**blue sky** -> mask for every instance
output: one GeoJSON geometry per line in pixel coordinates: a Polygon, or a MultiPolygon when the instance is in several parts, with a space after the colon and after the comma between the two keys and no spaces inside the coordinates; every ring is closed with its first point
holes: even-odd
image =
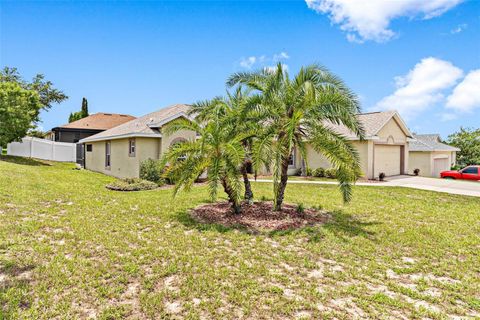
{"type": "Polygon", "coordinates": [[[42,115],[42,128],[48,129],[66,122],[69,113],[80,108],[82,97],[87,97],[91,113],[102,112],[126,113],[138,116],[175,103],[190,103],[225,93],[225,79],[233,72],[267,67],[279,61],[287,65],[290,72],[294,73],[303,65],[315,62],[323,64],[342,78],[361,98],[363,110],[398,109],[412,130],[421,133],[441,133],[444,137],[463,126],[480,128],[480,1],[438,0],[371,1],[363,4],[346,0],[252,1],[114,2],[48,1],[44,2],[2,1],[0,21],[0,65],[15,67],[27,78],[42,72],[71,98],[42,115]]]}

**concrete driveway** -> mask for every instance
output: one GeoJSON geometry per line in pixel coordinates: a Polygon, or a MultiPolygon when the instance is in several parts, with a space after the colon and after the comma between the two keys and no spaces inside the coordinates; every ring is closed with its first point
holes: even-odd
{"type": "Polygon", "coordinates": [[[398,176],[387,178],[387,181],[381,185],[407,187],[419,189],[442,192],[480,197],[480,182],[473,181],[455,180],[432,178],[413,176],[398,176]]]}
{"type": "MultiPolygon", "coordinates": [[[[455,194],[480,197],[480,182],[456,180],[450,180],[435,178],[430,178],[414,176],[396,176],[394,177],[387,177],[387,181],[379,183],[357,182],[356,185],[363,186],[388,187],[404,187],[455,194]]],[[[337,184],[337,182],[331,181],[321,181],[289,180],[288,184],[337,184]]],[[[258,179],[257,182],[272,182],[272,180],[268,180],[258,179]]]]}

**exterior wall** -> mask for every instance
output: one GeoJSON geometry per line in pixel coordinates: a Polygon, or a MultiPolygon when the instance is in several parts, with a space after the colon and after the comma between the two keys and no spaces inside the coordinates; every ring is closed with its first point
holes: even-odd
{"type": "Polygon", "coordinates": [[[430,177],[434,177],[434,159],[442,158],[446,158],[451,166],[455,165],[456,161],[456,152],[447,151],[443,152],[438,151],[436,152],[431,152],[411,151],[409,157],[410,157],[409,172],[411,175],[416,168],[420,169],[420,176],[430,177]]]}
{"type": "Polygon", "coordinates": [[[159,152],[159,158],[167,151],[171,144],[182,139],[192,141],[196,139],[196,133],[192,131],[186,130],[181,130],[172,134],[167,136],[167,135],[163,136],[161,140],[159,152]]]}
{"type": "Polygon", "coordinates": [[[92,152],[86,152],[86,157],[85,161],[86,165],[86,169],[103,173],[109,175],[121,178],[132,177],[139,177],[139,167],[141,162],[149,158],[154,159],[159,159],[159,148],[161,139],[157,138],[142,138],[136,137],[136,147],[135,156],[129,156],[128,148],[129,146],[129,138],[111,140],[111,165],[109,169],[105,168],[105,147],[106,141],[102,141],[87,143],[85,144],[92,144],[92,152]]]}
{"type": "MultiPolygon", "coordinates": [[[[367,177],[371,166],[369,164],[369,158],[370,146],[372,145],[371,141],[351,141],[352,145],[355,147],[359,154],[361,167],[364,176],[367,177]]],[[[310,168],[315,169],[320,167],[324,168],[328,168],[332,167],[331,163],[321,154],[315,151],[311,146],[307,146],[307,163],[310,168]]],[[[296,163],[299,169],[301,166],[301,161],[296,163]]]]}

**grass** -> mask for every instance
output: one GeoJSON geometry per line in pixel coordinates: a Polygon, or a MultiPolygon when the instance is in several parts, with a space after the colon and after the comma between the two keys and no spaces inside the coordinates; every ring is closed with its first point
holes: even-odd
{"type": "MultiPolygon", "coordinates": [[[[104,188],[113,178],[83,170],[73,170],[74,165],[21,160],[0,157],[0,319],[64,319],[96,317],[100,319],[139,318],[238,319],[342,318],[367,317],[445,318],[453,316],[480,316],[480,226],[479,222],[480,202],[477,198],[400,188],[355,187],[354,202],[347,206],[342,205],[336,185],[291,185],[286,189],[287,202],[320,207],[332,213],[333,221],[323,226],[293,231],[254,235],[235,229],[197,223],[188,217],[187,210],[208,201],[206,187],[195,187],[190,194],[181,193],[172,201],[171,190],[163,189],[126,193],[111,191],[104,188]]],[[[271,197],[271,184],[253,183],[256,198],[271,197]]]]}

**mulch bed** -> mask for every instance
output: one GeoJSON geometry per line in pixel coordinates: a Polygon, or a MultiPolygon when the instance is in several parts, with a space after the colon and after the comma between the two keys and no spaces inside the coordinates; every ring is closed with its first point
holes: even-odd
{"type": "Polygon", "coordinates": [[[230,203],[226,202],[220,202],[216,203],[203,205],[191,210],[191,216],[196,220],[203,223],[213,223],[222,225],[228,227],[243,227],[251,231],[276,231],[300,228],[307,226],[317,225],[326,223],[332,216],[326,212],[309,208],[305,208],[303,213],[297,213],[297,205],[284,204],[282,211],[273,211],[273,204],[270,202],[256,202],[251,205],[247,203],[242,203],[242,212],[239,214],[233,214],[230,203]]]}

